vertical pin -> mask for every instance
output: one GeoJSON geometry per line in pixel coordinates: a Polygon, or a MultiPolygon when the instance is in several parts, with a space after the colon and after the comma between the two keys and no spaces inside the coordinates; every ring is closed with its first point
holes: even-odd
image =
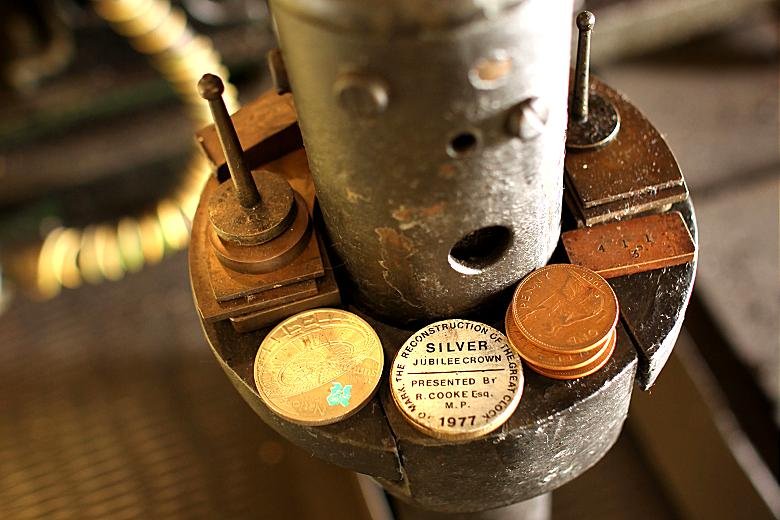
{"type": "Polygon", "coordinates": [[[240,205],[245,208],[251,208],[257,206],[261,200],[261,196],[250,171],[246,164],[243,153],[237,134],[222,97],[224,86],[220,78],[212,74],[205,74],[198,83],[199,96],[208,101],[219,139],[222,147],[240,205]]]}
{"type": "Polygon", "coordinates": [[[589,85],[590,49],[591,33],[595,23],[595,17],[590,11],[582,11],[577,15],[576,22],[579,32],[577,55],[576,59],[574,85],[571,112],[571,119],[578,121],[586,121],[588,117],[589,103],[589,85]]]}

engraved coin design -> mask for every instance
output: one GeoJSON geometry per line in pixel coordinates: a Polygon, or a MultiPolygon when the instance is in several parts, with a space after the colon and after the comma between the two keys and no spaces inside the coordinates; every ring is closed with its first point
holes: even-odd
{"type": "Polygon", "coordinates": [[[512,345],[518,351],[519,355],[535,368],[547,369],[551,371],[572,370],[590,365],[606,351],[613,336],[611,334],[594,345],[590,349],[572,353],[567,353],[543,348],[536,345],[524,337],[514,321],[513,315],[509,307],[505,316],[505,327],[507,338],[512,345]]]}
{"type": "Polygon", "coordinates": [[[586,268],[568,264],[553,264],[534,271],[519,284],[513,296],[512,307],[515,323],[527,339],[541,347],[571,353],[589,350],[597,343],[605,339],[615,326],[618,318],[618,304],[616,296],[609,285],[601,276],[586,268]]]}
{"type": "Polygon", "coordinates": [[[451,319],[430,324],[414,333],[397,352],[390,374],[391,394],[402,415],[417,429],[433,437],[450,440],[472,439],[486,434],[500,427],[516,409],[522,395],[524,380],[520,360],[515,350],[500,331],[481,323],[467,320],[451,319]]]}
{"type": "Polygon", "coordinates": [[[286,319],[274,328],[261,343],[255,360],[254,371],[255,381],[260,397],[272,411],[293,422],[306,425],[322,425],[334,423],[355,413],[374,395],[382,374],[384,358],[380,340],[373,328],[357,315],[341,310],[324,308],[306,311],[286,319]]]}

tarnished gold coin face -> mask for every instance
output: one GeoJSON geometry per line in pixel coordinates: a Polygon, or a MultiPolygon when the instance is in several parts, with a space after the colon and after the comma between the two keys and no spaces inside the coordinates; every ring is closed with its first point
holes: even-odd
{"type": "Polygon", "coordinates": [[[453,319],[434,323],[415,332],[404,344],[396,355],[390,374],[391,390],[394,401],[403,415],[414,427],[433,437],[450,440],[472,439],[486,434],[500,427],[513,413],[521,398],[524,380],[520,361],[514,349],[500,331],[481,323],[467,320],[453,319]]]}
{"type": "Polygon", "coordinates": [[[525,338],[515,323],[511,309],[507,309],[505,317],[505,328],[507,337],[509,341],[523,359],[537,368],[546,369],[553,371],[572,370],[590,365],[603,354],[608,347],[609,340],[614,336],[610,335],[594,345],[591,349],[570,353],[547,349],[537,346],[525,338]]]}
{"type": "Polygon", "coordinates": [[[518,286],[513,297],[512,308],[516,324],[526,338],[537,345],[549,349],[572,353],[591,349],[597,343],[605,339],[615,326],[618,318],[618,304],[616,296],[609,285],[601,276],[586,268],[569,264],[555,264],[538,269],[527,276],[518,286]]]}
{"type": "Polygon", "coordinates": [[[286,319],[274,328],[262,342],[255,359],[254,372],[255,381],[260,397],[272,411],[292,422],[307,425],[322,425],[334,423],[353,414],[372,397],[381,378],[384,358],[380,340],[373,328],[361,318],[343,310],[324,308],[306,311],[286,319]]]}

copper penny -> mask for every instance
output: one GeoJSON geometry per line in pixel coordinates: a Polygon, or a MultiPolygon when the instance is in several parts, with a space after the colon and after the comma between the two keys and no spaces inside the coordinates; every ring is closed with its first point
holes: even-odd
{"type": "Polygon", "coordinates": [[[569,380],[576,379],[590,375],[594,373],[603,367],[611,357],[615,349],[617,335],[614,330],[610,336],[608,341],[607,348],[590,364],[578,369],[566,370],[560,370],[558,371],[541,368],[528,363],[529,368],[542,375],[549,378],[563,380],[569,380]]]}
{"type": "Polygon", "coordinates": [[[505,317],[505,328],[508,339],[523,359],[534,366],[552,370],[573,370],[590,364],[606,350],[611,336],[608,336],[587,350],[571,353],[565,353],[540,347],[525,338],[515,323],[511,311],[508,307],[505,317]]]}
{"type": "Polygon", "coordinates": [[[586,351],[605,338],[615,327],[618,317],[618,302],[613,290],[601,276],[586,268],[569,264],[553,264],[534,271],[519,284],[514,294],[511,307],[516,324],[524,336],[538,346],[568,353],[586,351]]]}

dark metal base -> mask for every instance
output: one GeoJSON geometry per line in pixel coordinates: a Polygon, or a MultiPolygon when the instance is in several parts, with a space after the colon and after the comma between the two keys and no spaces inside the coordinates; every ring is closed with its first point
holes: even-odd
{"type": "MultiPolygon", "coordinates": [[[[388,394],[386,377],[377,396],[357,414],[340,423],[321,427],[307,427],[293,424],[272,413],[257,396],[252,374],[254,356],[267,330],[239,335],[228,322],[204,323],[204,329],[216,357],[234,385],[261,418],[284,437],[324,460],[377,478],[388,491],[426,510],[455,513],[483,511],[528,500],[557,488],[581,474],[603,457],[618,437],[626,416],[636,375],[643,389],[651,384],[663,366],[675,342],[693,284],[694,263],[609,280],[619,298],[622,317],[615,354],[603,369],[588,377],[572,381],[555,381],[526,369],[525,393],[516,413],[500,429],[487,436],[465,443],[454,443],[430,438],[414,430],[400,415],[388,394]]],[[[391,327],[367,316],[381,336],[387,358],[391,358],[412,331],[391,327]]],[[[688,200],[673,207],[682,213],[695,239],[696,232],[692,206],[688,200]]],[[[501,329],[501,311],[496,309],[480,319],[501,329]]],[[[199,210],[194,227],[206,216],[199,210]]],[[[191,268],[197,263],[191,256],[191,268]]]]}
{"type": "MultiPolygon", "coordinates": [[[[643,390],[650,387],[663,367],[676,341],[693,285],[696,262],[609,280],[620,303],[621,319],[615,353],[602,369],[587,377],[569,381],[551,380],[525,368],[525,392],[517,410],[501,428],[479,439],[463,442],[438,440],[418,432],[401,417],[389,394],[387,373],[376,396],[355,415],[339,423],[312,428],[291,423],[271,412],[258,396],[253,379],[253,363],[258,348],[268,329],[240,334],[227,321],[203,322],[203,328],[217,360],[239,392],[261,418],[284,437],[316,456],[327,461],[374,477],[392,494],[419,509],[452,514],[457,513],[483,512],[521,503],[554,490],[586,471],[603,457],[617,440],[626,417],[635,380],[643,390]]],[[[413,331],[388,325],[355,308],[349,294],[343,294],[346,307],[364,316],[378,331],[388,360],[392,360],[398,349],[413,331]]],[[[190,272],[195,294],[203,293],[203,240],[194,239],[190,251],[190,272]]],[[[473,318],[503,330],[503,318],[510,294],[498,295],[495,307],[483,309],[473,318]]],[[[692,204],[687,199],[671,207],[681,213],[695,241],[697,234],[692,204]]],[[[208,223],[205,204],[200,204],[193,222],[193,235],[201,233],[208,223]]],[[[564,213],[563,230],[577,227],[573,215],[564,213]]],[[[552,262],[567,262],[562,246],[553,255],[552,262]]]]}

